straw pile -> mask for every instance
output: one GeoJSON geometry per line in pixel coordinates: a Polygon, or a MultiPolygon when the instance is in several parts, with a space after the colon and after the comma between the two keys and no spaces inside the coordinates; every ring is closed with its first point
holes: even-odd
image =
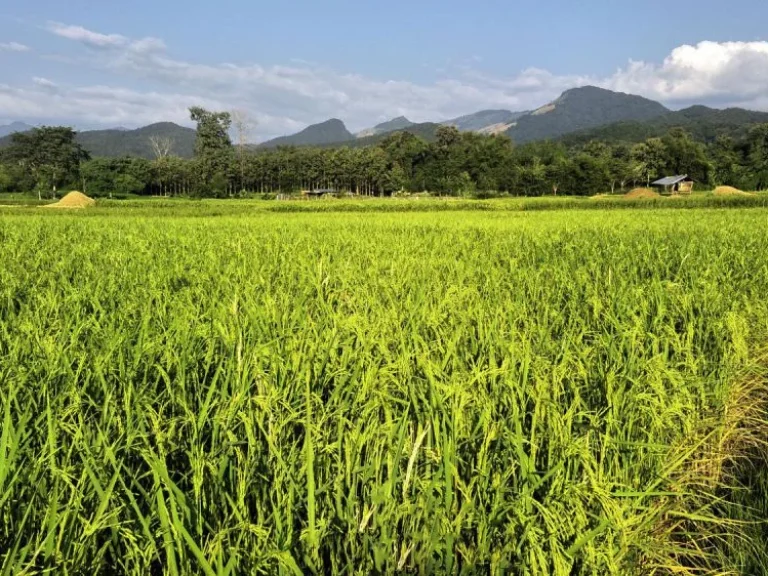
{"type": "Polygon", "coordinates": [[[648,188],[636,188],[624,195],[625,198],[630,199],[646,199],[659,198],[660,196],[658,193],[648,188]]]}
{"type": "Polygon", "coordinates": [[[746,192],[730,186],[718,186],[714,191],[714,196],[753,196],[754,194],[746,192]]]}
{"type": "Polygon", "coordinates": [[[62,199],[55,203],[43,206],[45,208],[81,209],[95,205],[95,200],[78,191],[72,191],[64,196],[62,199]]]}

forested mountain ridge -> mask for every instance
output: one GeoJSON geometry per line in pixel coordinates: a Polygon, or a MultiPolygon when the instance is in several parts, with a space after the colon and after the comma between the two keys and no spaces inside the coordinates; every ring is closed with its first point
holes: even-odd
{"type": "Polygon", "coordinates": [[[603,141],[607,143],[637,143],[653,137],[662,137],[669,129],[677,127],[684,128],[695,140],[703,142],[713,142],[720,136],[727,136],[738,139],[744,137],[754,125],[768,123],[768,113],[732,108],[721,110],[699,105],[668,113],[644,122],[633,121],[619,122],[564,135],[559,140],[568,146],[579,146],[594,140],[603,141]]]}
{"type": "MultiPolygon", "coordinates": [[[[768,123],[768,113],[733,108],[722,110],[696,106],[673,112],[657,102],[640,97],[589,86],[566,91],[558,99],[532,112],[511,112],[507,110],[485,110],[439,123],[414,123],[402,116],[377,125],[356,135],[352,134],[341,120],[333,119],[307,127],[299,133],[270,140],[248,148],[263,150],[286,146],[341,147],[357,148],[377,145],[395,132],[406,132],[429,142],[435,142],[437,129],[441,126],[454,126],[461,132],[473,132],[477,134],[507,134],[516,145],[543,140],[557,140],[568,146],[580,146],[594,139],[610,143],[634,143],[664,135],[670,128],[683,127],[696,141],[711,142],[721,135],[742,139],[755,124],[768,123]]],[[[155,157],[150,139],[154,137],[172,141],[171,154],[183,158],[192,158],[194,150],[195,130],[168,122],[162,122],[134,130],[115,129],[78,132],[77,140],[92,157],[113,157],[130,156],[150,159],[155,157]]],[[[0,126],[0,136],[4,130],[14,132],[32,128],[26,124],[18,122],[7,126],[0,126]]],[[[11,134],[0,138],[0,149],[11,142],[11,134]]]]}
{"type": "Polygon", "coordinates": [[[507,130],[518,118],[530,113],[526,111],[520,112],[512,112],[508,110],[483,110],[475,113],[458,117],[441,123],[443,125],[455,126],[461,131],[466,131],[483,132],[491,127],[501,125],[507,125],[507,130]]]}
{"type": "MultiPolygon", "coordinates": [[[[170,154],[184,158],[189,158],[193,157],[196,131],[170,122],[161,122],[133,130],[128,130],[119,128],[102,130],[84,131],[77,133],[76,140],[92,157],[111,157],[130,156],[150,159],[155,157],[150,139],[154,137],[168,140],[170,144],[170,154]]],[[[0,139],[0,148],[10,145],[13,136],[10,134],[0,139]]]]}
{"type": "Polygon", "coordinates": [[[77,141],[94,157],[107,157],[130,156],[145,158],[153,158],[154,154],[150,140],[153,137],[169,139],[171,144],[171,154],[185,158],[189,158],[193,156],[196,133],[194,129],[183,127],[171,122],[160,122],[134,130],[114,129],[78,132],[77,141]]]}
{"type": "Polygon", "coordinates": [[[354,140],[355,136],[349,131],[341,120],[337,119],[331,119],[324,122],[311,125],[298,133],[293,135],[276,138],[263,143],[258,146],[261,148],[272,148],[280,146],[313,146],[334,143],[340,144],[354,140]]]}
{"type": "Polygon", "coordinates": [[[616,92],[591,86],[586,86],[566,91],[556,100],[532,112],[518,118],[513,126],[505,132],[517,143],[556,138],[572,132],[622,121],[647,121],[665,114],[670,111],[660,103],[639,96],[616,92]]]}
{"type": "Polygon", "coordinates": [[[341,121],[331,121],[310,126],[297,134],[268,141],[259,146],[268,148],[285,145],[358,145],[379,142],[378,138],[397,130],[405,130],[429,140],[434,140],[434,131],[431,127],[441,125],[454,126],[463,132],[473,132],[494,134],[505,133],[517,143],[556,138],[572,132],[622,121],[645,121],[665,114],[670,111],[659,103],[639,96],[621,93],[591,86],[587,86],[566,91],[556,100],[532,112],[513,112],[506,110],[484,110],[436,124],[431,123],[413,124],[403,116],[358,133],[358,142],[352,143],[353,138],[341,121]],[[336,123],[333,130],[326,129],[328,122],[336,123]]]}
{"type": "Polygon", "coordinates": [[[393,134],[402,132],[416,136],[428,142],[434,142],[436,138],[436,132],[440,125],[435,123],[428,122],[426,123],[414,123],[402,129],[395,130],[357,138],[357,139],[343,143],[331,142],[321,146],[325,148],[330,148],[342,146],[353,148],[360,148],[377,145],[393,134]]]}
{"type": "Polygon", "coordinates": [[[356,138],[364,138],[399,130],[407,129],[415,124],[409,120],[405,116],[401,116],[379,124],[371,128],[361,131],[356,134],[356,138]]]}

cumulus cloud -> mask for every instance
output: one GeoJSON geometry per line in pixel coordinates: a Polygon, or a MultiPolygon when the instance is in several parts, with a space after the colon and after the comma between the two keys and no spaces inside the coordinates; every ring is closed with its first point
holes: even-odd
{"type": "Polygon", "coordinates": [[[694,46],[686,45],[675,48],[661,64],[641,62],[630,62],[626,68],[620,70],[606,82],[609,87],[633,93],[638,93],[670,103],[702,101],[706,100],[726,103],[745,102],[758,99],[768,91],[768,42],[719,42],[704,41],[694,46]]]}
{"type": "Polygon", "coordinates": [[[0,43],[0,52],[26,52],[31,49],[27,46],[17,42],[9,42],[7,43],[0,43]]]}
{"type": "Polygon", "coordinates": [[[153,86],[151,90],[124,89],[111,86],[76,86],[65,89],[36,81],[25,89],[6,87],[0,106],[18,117],[31,106],[38,106],[40,111],[91,124],[137,125],[157,120],[188,121],[186,107],[197,104],[219,109],[245,109],[260,121],[256,133],[263,139],[294,132],[308,124],[334,117],[342,118],[353,131],[402,114],[414,121],[438,121],[487,108],[534,109],[554,99],[564,90],[587,84],[643,95],[676,106],[698,103],[768,109],[768,46],[768,42],[707,42],[675,48],[661,63],[631,61],[611,76],[559,75],[534,67],[509,77],[490,76],[464,66],[451,77],[428,83],[376,79],[359,74],[341,72],[315,63],[291,60],[290,65],[263,66],[257,63],[204,64],[172,57],[161,39],[152,38],[133,39],[119,34],[105,34],[74,25],[48,23],[50,32],[91,48],[77,65],[118,76],[120,83],[153,86]],[[11,91],[15,108],[8,106],[11,91]]]}

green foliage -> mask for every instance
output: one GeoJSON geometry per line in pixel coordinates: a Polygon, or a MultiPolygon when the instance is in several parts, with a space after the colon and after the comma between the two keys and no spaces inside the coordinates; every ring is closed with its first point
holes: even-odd
{"type": "Polygon", "coordinates": [[[754,176],[757,184],[756,188],[761,189],[768,188],[768,123],[753,127],[748,136],[749,146],[749,159],[753,167],[754,176]]]}
{"type": "Polygon", "coordinates": [[[227,112],[211,112],[199,107],[193,107],[189,110],[191,120],[197,123],[197,138],[195,146],[195,154],[198,156],[204,156],[214,154],[218,152],[229,150],[232,145],[229,134],[229,130],[231,126],[231,115],[227,112]]]}
{"type": "Polygon", "coordinates": [[[226,173],[229,168],[233,168],[235,157],[229,134],[232,120],[229,112],[211,112],[199,107],[193,107],[189,109],[191,120],[197,123],[197,136],[195,146],[195,168],[197,175],[198,192],[203,195],[211,193],[215,196],[221,194],[221,175],[226,173]]]}
{"type": "Polygon", "coordinates": [[[189,158],[193,157],[196,134],[194,130],[168,122],[162,122],[143,127],[135,130],[101,130],[80,132],[77,137],[77,141],[89,152],[92,157],[120,157],[129,156],[150,159],[155,158],[149,138],[169,138],[172,143],[171,153],[182,158],[189,158]]]}
{"type": "Polygon", "coordinates": [[[638,143],[654,137],[661,137],[674,128],[682,128],[697,141],[708,144],[713,142],[720,136],[728,136],[736,140],[740,140],[746,137],[751,127],[758,124],[768,123],[768,113],[732,108],[723,110],[713,109],[702,106],[695,106],[690,108],[665,114],[641,121],[624,121],[570,133],[559,138],[567,147],[579,147],[594,139],[612,144],[625,143],[638,143]]]}
{"type": "MultiPolygon", "coordinates": [[[[150,162],[141,158],[98,159],[86,168],[85,180],[97,194],[105,195],[119,190],[148,195],[188,195],[216,197],[257,194],[286,194],[311,189],[333,189],[343,193],[384,196],[400,192],[414,193],[426,191],[440,195],[501,194],[533,196],[621,193],[664,176],[683,174],[691,176],[700,188],[713,184],[727,184],[748,190],[768,188],[768,138],[764,137],[767,124],[754,127],[749,136],[738,141],[725,136],[706,146],[678,127],[661,136],[631,146],[590,140],[582,147],[568,148],[561,142],[543,141],[515,147],[507,136],[491,136],[459,131],[454,127],[442,126],[436,130],[432,143],[403,130],[380,137],[378,145],[364,148],[344,146],[333,148],[298,147],[246,150],[236,155],[227,135],[228,115],[197,110],[200,134],[198,145],[200,153],[191,161],[168,155],[150,162]],[[132,178],[121,179],[123,172],[132,178]]],[[[49,187],[48,177],[29,182],[33,173],[7,152],[0,159],[4,172],[11,177],[8,190],[29,191],[38,182],[49,187]]],[[[80,187],[81,180],[73,173],[59,179],[60,184],[80,187]]]]}
{"type": "Polygon", "coordinates": [[[6,166],[0,165],[0,192],[7,192],[12,191],[14,181],[9,169],[6,166]]]}
{"type": "Polygon", "coordinates": [[[41,127],[25,132],[15,133],[10,136],[11,143],[3,152],[3,158],[27,171],[34,177],[36,188],[40,191],[51,191],[55,193],[56,189],[66,183],[76,181],[79,174],[80,163],[88,159],[89,155],[76,141],[76,133],[69,127],[41,127]]]}
{"type": "MultiPolygon", "coordinates": [[[[716,466],[723,454],[744,445],[742,375],[759,373],[753,360],[768,333],[765,210],[616,211],[516,213],[278,214],[254,211],[254,202],[145,200],[83,214],[15,210],[0,215],[3,260],[0,285],[0,574],[409,574],[631,575],[652,573],[757,574],[768,565],[755,520],[766,517],[766,468],[749,459],[738,476],[716,466]]],[[[320,210],[337,201],[260,203],[320,210]]],[[[420,202],[356,201],[357,207],[415,206],[420,202]]],[[[465,200],[433,200],[430,206],[479,205],[465,200]]]]}
{"type": "Polygon", "coordinates": [[[149,160],[128,157],[126,158],[97,158],[84,163],[81,169],[84,192],[91,196],[110,196],[114,193],[119,194],[140,194],[148,190],[153,178],[152,165],[149,160]]]}

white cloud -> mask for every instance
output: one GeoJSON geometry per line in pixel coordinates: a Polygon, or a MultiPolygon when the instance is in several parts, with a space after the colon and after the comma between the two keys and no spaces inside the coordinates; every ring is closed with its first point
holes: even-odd
{"type": "Polygon", "coordinates": [[[29,47],[23,44],[16,42],[10,42],[6,43],[0,43],[0,52],[24,52],[31,51],[29,47]]]}
{"type": "Polygon", "coordinates": [[[25,89],[5,87],[0,106],[16,117],[30,116],[28,108],[37,106],[40,113],[89,124],[135,125],[162,120],[187,122],[187,106],[198,104],[218,109],[245,109],[260,121],[255,133],[261,139],[291,133],[307,125],[333,117],[341,118],[354,131],[403,114],[415,122],[442,120],[486,108],[535,109],[572,87],[590,84],[651,97],[676,107],[696,102],[768,110],[768,42],[708,42],[676,48],[660,63],[632,61],[611,76],[559,75],[534,67],[507,78],[488,75],[463,67],[451,77],[428,83],[376,79],[358,74],[344,73],[313,63],[293,60],[289,65],[266,66],[240,63],[204,64],[171,57],[163,41],[155,38],[132,39],[119,34],[103,34],[80,27],[51,22],[47,28],[57,35],[99,50],[77,60],[79,67],[118,76],[120,83],[153,86],[145,91],[105,86],[74,86],[67,89],[38,80],[25,89]]]}
{"type": "Polygon", "coordinates": [[[68,25],[57,22],[50,22],[46,25],[47,30],[58,36],[81,43],[92,48],[107,49],[120,49],[125,48],[140,55],[165,50],[165,44],[161,39],[150,37],[133,40],[119,34],[105,34],[93,31],[77,25],[68,25]]]}
{"type": "Polygon", "coordinates": [[[50,92],[54,92],[58,91],[58,85],[54,82],[45,78],[41,77],[33,77],[32,82],[38,87],[43,90],[50,92]]]}
{"type": "MultiPolygon", "coordinates": [[[[9,119],[17,119],[49,124],[59,123],[93,127],[137,126],[166,121],[189,124],[188,107],[199,105],[212,109],[228,109],[226,103],[218,99],[179,92],[140,91],[99,85],[80,87],[61,86],[45,78],[35,77],[30,86],[18,87],[0,83],[0,108],[9,119]]],[[[301,125],[289,119],[262,113],[253,113],[253,119],[272,132],[286,129],[293,131],[300,129],[301,125]]]]}
{"type": "Polygon", "coordinates": [[[752,103],[758,105],[765,100],[761,98],[768,90],[768,42],[719,42],[704,41],[694,46],[686,45],[675,48],[661,64],[631,61],[626,68],[620,70],[606,82],[608,87],[634,93],[638,93],[670,103],[702,101],[713,101],[725,103],[752,103]]]}
{"type": "Polygon", "coordinates": [[[45,78],[41,77],[33,77],[33,82],[38,85],[40,86],[52,88],[58,86],[53,82],[45,78]]]}
{"type": "Polygon", "coordinates": [[[111,48],[124,46],[129,43],[127,37],[117,34],[104,34],[92,31],[80,26],[63,24],[58,22],[48,22],[47,29],[55,35],[71,40],[77,41],[92,47],[103,48],[111,48]]]}

